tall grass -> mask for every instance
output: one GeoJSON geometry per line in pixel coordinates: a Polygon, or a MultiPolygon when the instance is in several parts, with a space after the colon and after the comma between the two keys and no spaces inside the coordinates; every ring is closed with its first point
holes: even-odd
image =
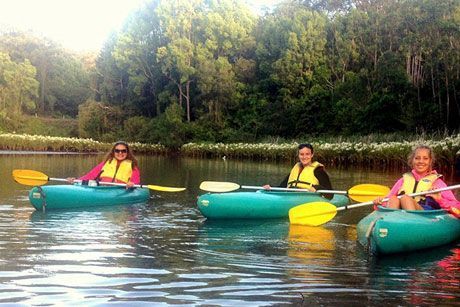
{"type": "MultiPolygon", "coordinates": [[[[436,155],[438,162],[437,166],[441,169],[452,169],[456,159],[460,157],[460,134],[450,136],[444,135],[431,136],[423,135],[414,136],[411,140],[389,141],[383,141],[381,136],[354,137],[347,140],[339,137],[311,141],[315,151],[315,159],[328,165],[335,166],[349,166],[354,165],[384,168],[389,167],[406,165],[408,153],[417,145],[424,144],[432,147],[436,155]]],[[[224,157],[236,159],[273,160],[295,161],[298,142],[268,142],[252,144],[248,143],[189,143],[182,146],[179,153],[184,156],[203,157],[224,157]]],[[[105,143],[89,139],[84,139],[64,137],[55,137],[35,135],[3,133],[0,137],[0,150],[23,151],[89,152],[105,152],[111,148],[112,143],[105,143]]],[[[136,153],[155,154],[163,154],[168,152],[167,148],[160,144],[145,144],[136,142],[129,144],[136,153]]]]}
{"type": "MultiPolygon", "coordinates": [[[[104,143],[90,139],[86,139],[66,137],[56,137],[36,135],[4,133],[0,135],[0,150],[23,151],[42,151],[65,152],[104,152],[110,150],[112,143],[104,143]]],[[[136,153],[165,153],[167,150],[162,144],[146,144],[135,142],[129,144],[136,153]]]]}
{"type": "MultiPolygon", "coordinates": [[[[336,138],[335,142],[323,140],[314,140],[310,142],[315,148],[315,159],[329,165],[344,166],[353,165],[387,167],[406,165],[408,153],[417,145],[424,144],[432,147],[436,155],[439,168],[453,167],[456,158],[460,153],[460,134],[451,136],[446,136],[437,140],[429,139],[424,135],[420,135],[409,141],[384,141],[378,142],[372,141],[376,136],[370,136],[359,138],[355,137],[353,141],[336,138]]],[[[284,143],[260,143],[256,144],[238,143],[228,144],[190,143],[182,146],[181,153],[188,156],[207,157],[223,157],[241,159],[245,158],[261,160],[296,160],[298,142],[288,142],[284,143]]]]}

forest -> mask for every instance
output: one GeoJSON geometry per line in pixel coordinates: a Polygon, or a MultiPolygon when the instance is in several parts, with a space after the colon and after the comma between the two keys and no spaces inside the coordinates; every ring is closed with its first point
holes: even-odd
{"type": "Polygon", "coordinates": [[[146,143],[159,143],[171,148],[177,148],[188,142],[258,142],[269,139],[292,140],[323,136],[348,136],[381,133],[458,132],[460,119],[460,0],[331,0],[285,1],[259,15],[239,0],[152,0],[130,16],[122,29],[108,37],[100,53],[80,54],[67,50],[47,38],[11,29],[1,29],[0,34],[0,131],[82,137],[103,141],[122,139],[146,143]]]}

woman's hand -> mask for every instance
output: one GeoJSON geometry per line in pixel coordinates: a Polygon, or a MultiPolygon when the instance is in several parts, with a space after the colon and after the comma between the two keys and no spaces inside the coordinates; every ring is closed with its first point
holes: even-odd
{"type": "Polygon", "coordinates": [[[264,185],[263,184],[263,188],[266,190],[270,190],[271,188],[272,187],[268,184],[264,185]]]}
{"type": "Polygon", "coordinates": [[[129,181],[126,183],[126,189],[133,188],[134,184],[133,182],[129,181]]]}
{"type": "Polygon", "coordinates": [[[384,198],[380,196],[373,200],[373,204],[376,205],[381,205],[382,203],[382,199],[384,198]]]}
{"type": "Polygon", "coordinates": [[[75,179],[74,177],[69,177],[65,179],[67,180],[67,181],[72,184],[74,183],[75,179]]]}
{"type": "Polygon", "coordinates": [[[437,202],[441,200],[441,194],[439,193],[435,193],[431,194],[427,194],[426,197],[429,197],[427,196],[432,197],[436,202],[437,200],[437,202]]]}

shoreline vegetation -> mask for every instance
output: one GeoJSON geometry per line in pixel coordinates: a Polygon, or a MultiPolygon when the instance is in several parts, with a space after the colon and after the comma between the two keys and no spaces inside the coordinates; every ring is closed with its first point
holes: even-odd
{"type": "MultiPolygon", "coordinates": [[[[437,140],[422,135],[408,141],[377,141],[367,137],[351,140],[346,140],[339,138],[335,141],[314,140],[311,142],[315,149],[315,155],[317,160],[328,165],[338,167],[358,166],[383,169],[406,166],[407,155],[415,145],[424,144],[432,147],[436,153],[437,167],[440,171],[453,172],[456,162],[460,157],[460,133],[455,135],[441,137],[437,140]]],[[[248,159],[259,161],[295,161],[298,142],[273,142],[249,143],[233,143],[229,144],[217,143],[190,143],[182,145],[177,153],[182,156],[204,158],[248,159]]],[[[24,134],[2,133],[0,137],[0,150],[15,152],[23,152],[27,151],[44,152],[93,153],[105,152],[111,148],[112,144],[89,139],[66,137],[56,137],[24,134]]],[[[168,154],[172,152],[166,146],[159,144],[147,144],[136,142],[129,142],[135,153],[144,154],[168,154]]]]}

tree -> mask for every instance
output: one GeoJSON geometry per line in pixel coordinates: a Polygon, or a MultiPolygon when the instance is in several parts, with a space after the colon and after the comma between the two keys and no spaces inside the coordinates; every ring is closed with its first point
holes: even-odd
{"type": "MultiPolygon", "coordinates": [[[[326,64],[326,20],[324,16],[301,5],[292,3],[286,3],[278,7],[273,14],[266,16],[257,29],[257,55],[261,80],[261,88],[271,103],[265,116],[266,125],[271,133],[279,133],[284,136],[291,136],[298,133],[292,129],[293,123],[299,120],[297,115],[301,112],[308,110],[315,110],[324,103],[315,99],[310,99],[310,91],[315,88],[322,92],[319,88],[329,83],[330,73],[326,64]],[[318,105],[306,105],[314,102],[318,105]],[[271,110],[278,110],[272,113],[271,110]]],[[[316,128],[312,126],[313,132],[316,128]]]]}
{"type": "Polygon", "coordinates": [[[66,51],[61,47],[49,39],[36,37],[29,33],[13,31],[0,35],[0,51],[8,53],[14,62],[22,62],[27,59],[36,69],[37,79],[40,85],[39,92],[39,97],[35,100],[38,114],[44,114],[53,113],[56,111],[60,111],[67,115],[75,116],[77,113],[77,106],[88,98],[91,94],[91,90],[89,86],[89,72],[85,70],[78,58],[73,54],[66,51]]]}
{"type": "Polygon", "coordinates": [[[119,133],[121,129],[123,121],[123,114],[119,108],[91,100],[89,100],[79,106],[78,120],[79,136],[83,138],[93,138],[108,141],[113,141],[119,133]]]}
{"type": "Polygon", "coordinates": [[[38,95],[38,83],[35,78],[36,70],[27,59],[21,63],[16,63],[11,60],[8,54],[0,52],[0,112],[18,116],[22,114],[23,110],[30,112],[34,111],[36,106],[34,100],[38,95]]]}
{"type": "Polygon", "coordinates": [[[200,17],[200,6],[204,4],[204,0],[183,0],[171,1],[163,0],[157,9],[157,13],[160,19],[167,42],[165,46],[158,48],[157,54],[158,62],[160,63],[162,72],[168,79],[174,83],[177,88],[179,104],[182,108],[182,103],[185,98],[186,116],[189,123],[191,120],[191,98],[190,87],[196,71],[194,60],[196,55],[196,31],[195,26],[200,17]]]}
{"type": "Polygon", "coordinates": [[[161,105],[159,99],[159,93],[165,83],[164,78],[157,59],[157,52],[159,48],[165,45],[165,39],[160,26],[159,19],[156,10],[159,1],[152,1],[143,8],[138,11],[127,21],[123,30],[118,37],[112,53],[113,58],[117,66],[121,68],[127,74],[129,85],[129,89],[132,93],[130,102],[139,101],[139,111],[144,114],[151,116],[159,115],[162,111],[161,105]]]}
{"type": "Polygon", "coordinates": [[[196,76],[200,99],[206,107],[208,115],[207,119],[213,121],[217,127],[223,128],[225,124],[225,117],[229,116],[233,111],[239,107],[239,100],[243,93],[243,80],[254,71],[255,63],[250,57],[249,49],[254,47],[255,41],[253,34],[255,23],[255,18],[246,7],[233,0],[210,1],[207,12],[196,26],[199,32],[196,51],[196,76]]]}

